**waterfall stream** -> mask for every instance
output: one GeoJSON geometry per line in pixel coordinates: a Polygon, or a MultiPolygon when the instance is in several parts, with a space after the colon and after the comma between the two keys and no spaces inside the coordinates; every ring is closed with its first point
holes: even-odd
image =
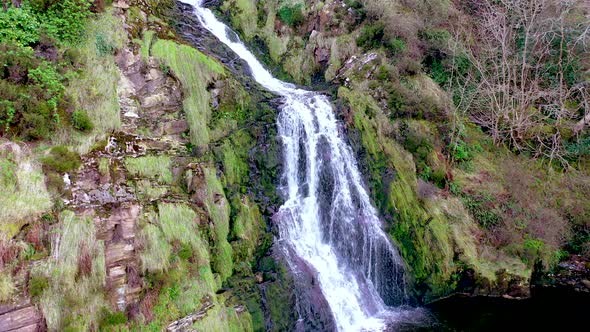
{"type": "Polygon", "coordinates": [[[202,7],[200,0],[183,1],[193,6],[201,24],[249,65],[254,79],[267,89],[281,96],[283,101],[277,123],[279,135],[283,143],[284,169],[282,181],[286,201],[277,214],[280,236],[279,243],[296,274],[301,268],[295,262],[304,262],[306,271],[311,271],[330,310],[336,328],[341,331],[376,331],[385,329],[388,322],[394,321],[405,312],[396,308],[406,302],[404,262],[381,228],[381,222],[365,188],[352,151],[343,138],[334,114],[333,107],[326,96],[297,88],[293,85],[274,78],[230,29],[217,19],[210,10],[202,7]]]}

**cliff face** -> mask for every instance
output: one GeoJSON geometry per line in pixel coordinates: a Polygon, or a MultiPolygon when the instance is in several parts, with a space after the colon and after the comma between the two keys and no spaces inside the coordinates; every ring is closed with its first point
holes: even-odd
{"type": "Polygon", "coordinates": [[[404,1],[379,2],[375,1],[275,1],[227,0],[212,3],[213,7],[227,19],[276,74],[300,83],[331,90],[351,144],[356,152],[375,203],[380,210],[392,239],[399,246],[413,278],[413,290],[418,300],[427,302],[458,292],[476,295],[528,297],[533,269],[542,274],[570,254],[588,253],[587,223],[588,209],[580,195],[588,194],[589,177],[583,161],[574,172],[555,171],[542,160],[533,160],[525,154],[513,154],[503,146],[495,144],[461,109],[464,95],[450,89],[449,68],[458,68],[454,75],[459,75],[474,59],[466,60],[450,46],[461,41],[451,38],[455,22],[473,23],[483,13],[483,9],[441,1],[425,5],[404,1]]]}
{"type": "Polygon", "coordinates": [[[80,45],[100,54],[101,43],[106,43],[109,51],[96,60],[93,52],[79,64],[84,82],[70,88],[82,90],[76,101],[79,107],[85,107],[94,125],[90,133],[72,133],[73,137],[52,148],[38,147],[25,143],[2,142],[2,181],[9,181],[8,172],[14,173],[14,193],[2,201],[2,283],[2,307],[0,319],[2,329],[80,330],[134,328],[157,330],[263,330],[267,328],[286,329],[292,324],[290,282],[277,256],[271,253],[272,237],[269,218],[280,202],[276,191],[280,166],[278,143],[274,137],[275,112],[272,105],[273,96],[240,78],[243,74],[189,45],[169,23],[190,19],[190,13],[171,2],[118,1],[90,19],[88,41],[80,45]],[[110,75],[102,81],[87,75],[107,67],[110,75]],[[109,97],[108,106],[101,102],[101,97],[109,97]]]}

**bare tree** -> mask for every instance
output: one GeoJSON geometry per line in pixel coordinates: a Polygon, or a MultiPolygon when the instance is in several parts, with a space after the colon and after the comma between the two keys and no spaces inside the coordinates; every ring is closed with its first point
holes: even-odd
{"type": "Polygon", "coordinates": [[[476,12],[475,28],[471,31],[464,29],[455,32],[455,40],[472,40],[469,47],[464,51],[475,69],[461,82],[475,87],[475,97],[463,106],[473,121],[489,131],[495,143],[507,143],[515,149],[521,151],[532,151],[537,155],[559,160],[566,164],[562,127],[580,133],[590,120],[588,113],[588,82],[572,82],[572,75],[583,56],[588,56],[589,32],[589,21],[583,1],[565,0],[485,0],[480,2],[476,12]],[[580,116],[579,109],[586,109],[586,115],[580,116]]]}

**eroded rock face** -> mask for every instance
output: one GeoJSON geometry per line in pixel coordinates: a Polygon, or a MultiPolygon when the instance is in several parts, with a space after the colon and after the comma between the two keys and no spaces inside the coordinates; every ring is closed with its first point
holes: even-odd
{"type": "Polygon", "coordinates": [[[24,300],[18,303],[8,305],[4,304],[0,304],[0,331],[36,332],[41,331],[45,331],[45,326],[41,312],[27,300],[24,300]]]}
{"type": "MultiPolygon", "coordinates": [[[[188,124],[184,118],[182,107],[183,96],[180,84],[172,75],[163,72],[156,60],[152,58],[144,59],[131,42],[116,55],[116,62],[120,71],[118,91],[123,126],[121,132],[114,133],[109,137],[105,146],[81,157],[84,165],[74,174],[70,175],[71,180],[65,200],[66,206],[78,214],[92,216],[97,232],[97,240],[104,241],[106,273],[106,291],[112,307],[125,312],[136,313],[143,284],[138,253],[141,245],[136,238],[137,225],[145,204],[151,204],[139,195],[134,181],[142,181],[148,185],[162,187],[155,179],[143,178],[139,175],[132,176],[125,169],[125,159],[165,153],[173,158],[187,153],[183,146],[187,141],[180,135],[188,130],[188,124]],[[141,128],[143,135],[138,134],[141,128]]],[[[129,6],[126,1],[119,1],[115,6],[120,9],[121,19],[126,19],[125,11],[129,6]]]]}

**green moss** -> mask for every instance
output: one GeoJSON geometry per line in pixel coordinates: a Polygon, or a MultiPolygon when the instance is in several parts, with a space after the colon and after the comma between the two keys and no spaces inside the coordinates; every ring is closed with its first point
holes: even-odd
{"type": "MultiPolygon", "coordinates": [[[[147,62],[151,53],[151,48],[154,41],[155,33],[154,31],[149,30],[144,32],[141,47],[141,55],[143,60],[147,62]]],[[[135,8],[137,7],[132,7],[135,8]]]]}
{"type": "Polygon", "coordinates": [[[163,184],[168,184],[172,183],[173,177],[172,178],[171,166],[172,162],[170,156],[143,156],[145,157],[126,158],[124,162],[127,170],[132,176],[140,176],[154,179],[163,184]]]}
{"type": "Polygon", "coordinates": [[[252,0],[229,0],[224,2],[221,10],[232,12],[231,19],[232,26],[240,30],[247,41],[253,37],[257,27],[257,12],[256,3],[252,0]]]}
{"type": "Polygon", "coordinates": [[[212,169],[204,168],[205,180],[207,184],[207,199],[205,203],[208,214],[213,224],[213,228],[211,237],[213,241],[212,252],[212,264],[213,270],[219,274],[223,282],[233,273],[233,266],[232,249],[228,241],[229,229],[230,208],[224,193],[221,183],[212,169]]]}
{"type": "Polygon", "coordinates": [[[209,135],[208,124],[211,117],[211,113],[209,103],[210,95],[207,89],[208,83],[214,78],[224,73],[224,69],[219,63],[195,49],[185,45],[181,45],[169,40],[159,40],[152,44],[152,55],[167,65],[180,80],[186,92],[186,97],[183,102],[184,112],[186,113],[190,128],[191,139],[191,143],[201,149],[206,149],[210,139],[209,135]]]}
{"type": "Polygon", "coordinates": [[[339,88],[339,97],[346,99],[352,108],[354,130],[359,132],[363,159],[360,161],[368,167],[371,192],[378,207],[391,222],[389,228],[393,239],[398,243],[401,253],[411,270],[411,275],[414,279],[414,288],[418,295],[430,299],[446,295],[456,287],[453,277],[458,268],[455,261],[455,243],[460,241],[463,246],[471,249],[472,257],[468,263],[477,268],[483,259],[478,255],[473,242],[466,240],[468,229],[466,225],[458,225],[452,226],[448,218],[444,200],[420,200],[417,195],[417,178],[412,156],[391,139],[382,133],[388,132],[383,126],[389,121],[370,97],[357,91],[339,88]],[[461,240],[455,237],[462,236],[461,240]]]}
{"type": "Polygon", "coordinates": [[[232,136],[230,140],[225,140],[220,149],[218,149],[216,153],[222,161],[224,180],[226,187],[230,187],[234,185],[240,186],[248,182],[249,166],[246,161],[247,161],[249,149],[254,145],[247,133],[243,132],[239,132],[232,136]]]}
{"type": "Polygon", "coordinates": [[[76,152],[70,151],[67,147],[63,146],[54,146],[50,151],[49,155],[41,159],[44,166],[48,169],[59,173],[74,171],[81,166],[81,161],[80,157],[76,152]]]}

